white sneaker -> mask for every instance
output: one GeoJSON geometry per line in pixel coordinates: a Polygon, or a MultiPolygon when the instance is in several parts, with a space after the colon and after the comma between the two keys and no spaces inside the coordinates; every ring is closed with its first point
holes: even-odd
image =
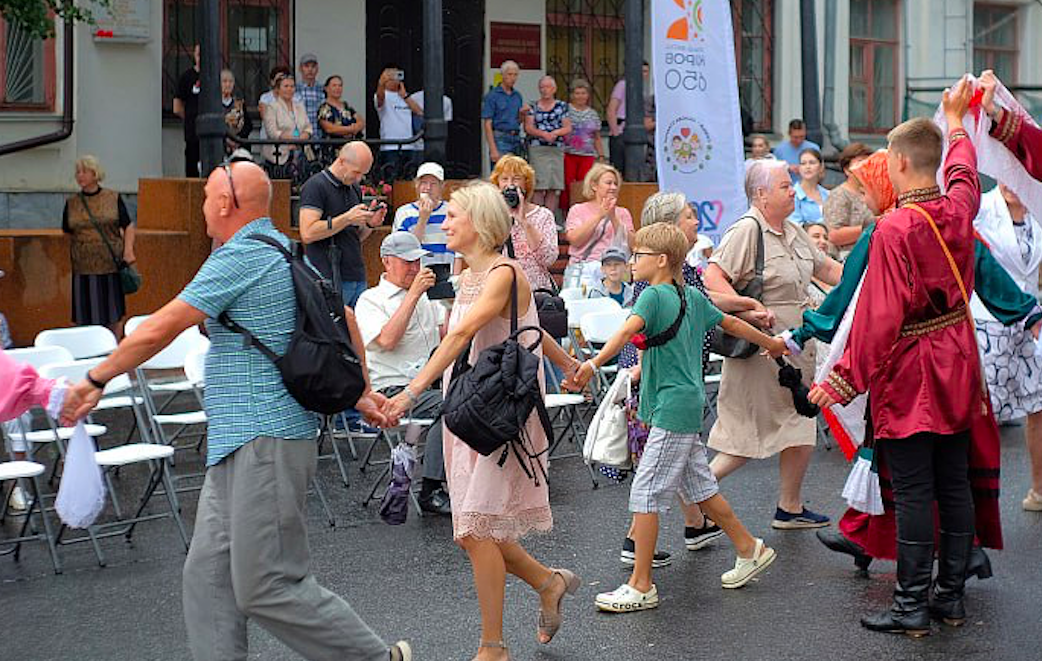
{"type": "Polygon", "coordinates": [[[28,499],[25,493],[20,486],[15,486],[11,492],[8,503],[12,511],[25,511],[28,507],[28,499]]]}
{"type": "Polygon", "coordinates": [[[737,557],[734,568],[721,575],[722,587],[728,589],[741,588],[770,565],[774,561],[776,554],[772,548],[765,546],[762,539],[757,538],[753,557],[748,559],[737,557]]]}
{"type": "Polygon", "coordinates": [[[656,585],[652,585],[651,589],[647,592],[641,592],[626,583],[613,591],[598,594],[595,599],[595,604],[598,610],[621,613],[657,608],[659,602],[656,585]]]}

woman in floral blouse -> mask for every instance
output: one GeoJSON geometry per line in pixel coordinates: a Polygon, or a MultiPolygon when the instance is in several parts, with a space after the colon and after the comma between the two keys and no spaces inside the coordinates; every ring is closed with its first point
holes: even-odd
{"type": "Polygon", "coordinates": [[[512,219],[510,243],[504,250],[507,255],[512,246],[513,256],[520,264],[533,289],[555,289],[549,270],[558,257],[558,232],[553,213],[545,207],[530,202],[535,185],[536,175],[532,167],[522,158],[512,155],[504,155],[496,164],[491,176],[491,182],[502,190],[513,187],[518,191],[519,204],[509,209],[512,219]]]}
{"type": "MultiPolygon", "coordinates": [[[[365,127],[364,118],[356,113],[355,109],[342,100],[343,88],[343,82],[341,77],[336,74],[327,78],[324,87],[326,98],[319,107],[317,116],[319,128],[319,137],[334,139],[340,138],[349,141],[359,139],[365,127]]],[[[331,163],[336,157],[340,147],[323,147],[323,163],[331,163]]]]}
{"type": "Polygon", "coordinates": [[[571,102],[568,112],[568,117],[572,125],[572,132],[564,138],[564,188],[560,198],[560,208],[567,210],[570,205],[570,187],[573,182],[582,181],[596,160],[604,160],[603,145],[600,131],[602,122],[598,112],[590,107],[591,89],[589,82],[580,78],[571,83],[571,102]]]}
{"type": "Polygon", "coordinates": [[[530,104],[531,108],[525,120],[525,132],[529,139],[529,155],[532,167],[536,173],[535,190],[532,198],[535,203],[544,206],[554,213],[558,207],[559,196],[564,187],[564,160],[563,145],[564,139],[572,130],[571,121],[568,116],[568,104],[555,98],[557,87],[556,82],[552,76],[545,76],[539,80],[540,98],[530,104]]]}

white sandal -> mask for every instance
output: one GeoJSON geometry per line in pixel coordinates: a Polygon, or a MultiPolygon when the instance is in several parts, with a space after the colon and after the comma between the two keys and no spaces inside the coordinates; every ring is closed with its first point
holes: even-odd
{"type": "Polygon", "coordinates": [[[722,587],[726,589],[732,589],[741,588],[771,564],[776,557],[776,553],[771,547],[766,547],[762,539],[757,538],[752,559],[737,557],[734,568],[721,575],[722,587]]]}

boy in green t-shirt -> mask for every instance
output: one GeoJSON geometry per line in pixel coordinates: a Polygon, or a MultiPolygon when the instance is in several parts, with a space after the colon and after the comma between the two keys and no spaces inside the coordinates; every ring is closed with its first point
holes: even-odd
{"type": "Polygon", "coordinates": [[[723,588],[741,588],[775,559],[775,551],[750,535],[719,492],[717,482],[709,468],[706,450],[699,437],[703,417],[704,387],[701,361],[704,332],[717,325],[727,332],[763,347],[772,356],[787,354],[783,339],[771,338],[736,317],[725,315],[695,288],[680,286],[680,271],[688,249],[686,238],[677,227],[659,222],[641,229],[636,235],[633,262],[634,280],[647,280],[651,285],[640,295],[627,321],[596,356],[582,365],[573,380],[575,386],[584,386],[599,367],[617,354],[634,335],[643,332],[648,344],[642,356],[639,417],[651,427],[647,444],[632,483],[629,508],[634,514],[635,565],[629,581],[612,592],[598,594],[595,603],[601,611],[628,612],[658,607],[658,592],[652,581],[652,560],[657,538],[659,513],[667,511],[678,490],[685,502],[697,502],[704,513],[724,530],[735,546],[738,555],[734,568],[721,576],[723,588]],[[680,292],[684,293],[686,306],[681,305],[680,292]]]}

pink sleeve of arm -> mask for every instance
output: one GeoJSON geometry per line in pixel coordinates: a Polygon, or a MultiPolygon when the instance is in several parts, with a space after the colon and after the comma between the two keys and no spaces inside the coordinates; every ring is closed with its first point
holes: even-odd
{"type": "Polygon", "coordinates": [[[18,363],[0,349],[0,383],[6,384],[0,391],[0,420],[10,420],[34,406],[46,407],[54,384],[52,380],[41,378],[31,366],[18,363]]]}
{"type": "Polygon", "coordinates": [[[543,240],[539,246],[536,256],[538,262],[547,268],[551,267],[557,259],[559,255],[559,247],[557,227],[552,213],[547,213],[540,218],[540,232],[543,236],[543,240]]]}

